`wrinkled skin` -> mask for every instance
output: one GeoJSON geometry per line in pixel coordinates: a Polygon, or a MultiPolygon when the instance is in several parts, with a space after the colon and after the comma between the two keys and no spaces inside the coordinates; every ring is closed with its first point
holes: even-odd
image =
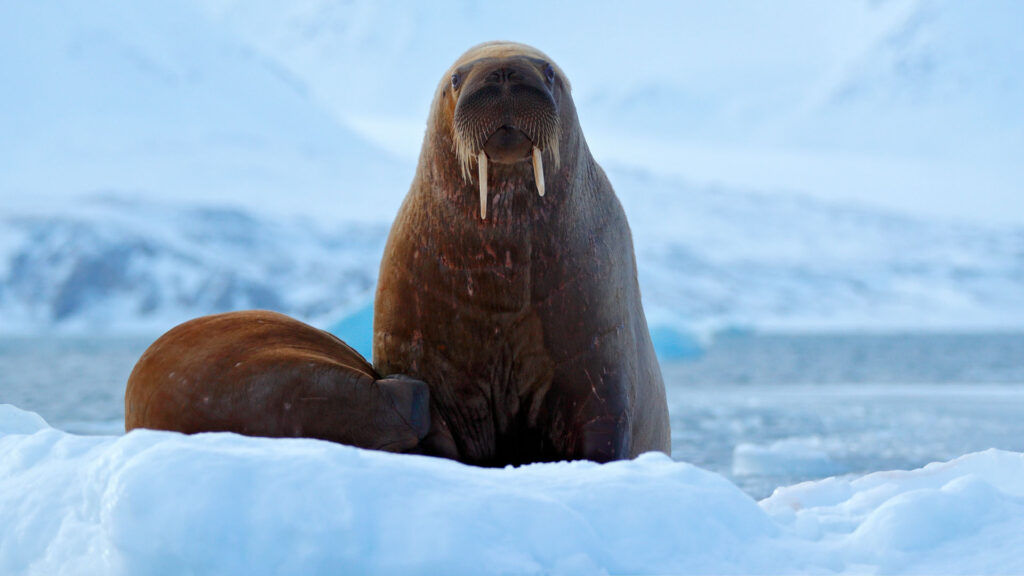
{"type": "Polygon", "coordinates": [[[420,452],[419,445],[430,429],[429,391],[423,382],[397,376],[382,379],[358,353],[330,334],[283,315],[265,311],[244,311],[201,317],[175,327],[155,341],[140,358],[129,378],[125,396],[125,429],[146,428],[189,433],[227,431],[253,436],[318,438],[360,447],[399,452],[420,452]]]}
{"type": "Polygon", "coordinates": [[[592,157],[581,132],[566,76],[543,54],[529,46],[493,42],[469,50],[443,76],[433,103],[416,176],[391,230],[381,267],[376,297],[373,357],[379,372],[407,374],[430,385],[433,430],[423,444],[426,452],[486,466],[569,459],[614,460],[653,450],[670,452],[669,422],[664,388],[641,304],[631,234],[623,211],[605,174],[592,157]],[[481,218],[478,153],[487,155],[487,219],[481,218]],[[541,149],[546,196],[539,197],[528,150],[541,149]]]}

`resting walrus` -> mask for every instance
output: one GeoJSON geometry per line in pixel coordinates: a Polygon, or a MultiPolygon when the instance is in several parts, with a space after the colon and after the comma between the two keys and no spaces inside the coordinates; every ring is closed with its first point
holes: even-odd
{"type": "Polygon", "coordinates": [[[376,295],[373,356],[378,372],[406,374],[429,384],[435,432],[424,443],[426,451],[482,466],[581,458],[602,461],[631,457],[647,450],[670,451],[669,421],[663,383],[643,312],[630,230],[622,209],[605,174],[591,156],[578,123],[568,80],[547,56],[532,47],[500,42],[480,45],[466,52],[444,75],[435,95],[415,178],[391,230],[383,258],[376,295]]]}
{"type": "Polygon", "coordinates": [[[129,377],[125,395],[125,430],[140,428],[168,430],[187,433],[225,431],[256,436],[318,438],[361,447],[400,452],[415,452],[430,426],[429,391],[424,383],[401,377],[380,378],[371,366],[356,352],[334,336],[283,315],[265,311],[245,311],[201,317],[179,325],[156,340],[140,358],[129,377]]]}

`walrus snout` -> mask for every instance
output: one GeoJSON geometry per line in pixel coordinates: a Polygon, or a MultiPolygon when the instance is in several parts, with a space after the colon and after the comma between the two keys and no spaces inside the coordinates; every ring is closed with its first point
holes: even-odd
{"type": "MultiPolygon", "coordinates": [[[[495,135],[519,136],[514,131],[502,132],[506,129],[518,131],[527,140],[542,150],[557,146],[558,109],[554,92],[554,85],[545,75],[548,64],[540,60],[515,57],[471,62],[455,73],[456,78],[464,78],[455,90],[457,98],[454,114],[454,126],[456,139],[466,156],[477,156],[495,135]]],[[[503,161],[491,154],[490,160],[503,161]]],[[[526,156],[522,154],[511,161],[516,161],[526,156]]]]}
{"type": "Polygon", "coordinates": [[[535,143],[522,131],[512,126],[504,125],[496,130],[486,141],[483,148],[488,157],[492,161],[503,164],[510,164],[525,160],[530,157],[535,143]]]}
{"type": "Polygon", "coordinates": [[[456,98],[454,113],[454,143],[466,180],[470,178],[472,160],[476,159],[481,218],[486,220],[488,199],[488,161],[511,165],[530,157],[538,195],[545,196],[543,156],[547,151],[558,167],[559,120],[557,76],[551,64],[543,59],[523,56],[511,56],[502,58],[487,58],[471,61],[456,69],[451,77],[451,89],[456,98]]]}

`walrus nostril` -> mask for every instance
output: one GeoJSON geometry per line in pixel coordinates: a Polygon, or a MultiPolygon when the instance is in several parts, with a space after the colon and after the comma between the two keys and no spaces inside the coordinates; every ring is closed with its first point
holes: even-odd
{"type": "Polygon", "coordinates": [[[503,84],[512,80],[518,76],[517,72],[511,68],[503,66],[491,72],[487,77],[487,81],[491,83],[503,84]]]}

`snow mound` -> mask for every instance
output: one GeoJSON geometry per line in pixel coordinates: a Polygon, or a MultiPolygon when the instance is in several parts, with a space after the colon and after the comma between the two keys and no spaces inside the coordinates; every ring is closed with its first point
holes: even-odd
{"type": "Polygon", "coordinates": [[[718,475],[653,454],[605,466],[581,462],[486,470],[434,458],[392,455],[310,440],[268,440],[225,434],[184,435],[140,430],[117,438],[78,437],[47,428],[31,436],[11,434],[5,421],[0,442],[0,516],[11,520],[0,525],[0,573],[215,573],[315,574],[320,573],[592,573],[602,567],[614,571],[719,570],[722,561],[711,563],[710,547],[744,565],[755,560],[748,543],[772,536],[778,531],[753,500],[718,475]],[[665,537],[650,538],[654,530],[665,537]]]}
{"type": "Polygon", "coordinates": [[[9,404],[0,404],[0,420],[3,424],[0,427],[0,436],[7,434],[31,434],[49,427],[43,418],[36,413],[21,410],[9,404]]]}
{"type": "Polygon", "coordinates": [[[1003,573],[1024,571],[1024,454],[990,451],[913,471],[880,473],[853,480],[832,479],[780,489],[759,505],[722,477],[656,453],[605,465],[578,461],[484,470],[434,458],[387,454],[311,440],[249,438],[230,434],[184,435],[140,430],[118,437],[80,437],[44,426],[36,415],[2,405],[0,423],[0,574],[157,574],[514,573],[519,574],[885,572],[1003,573]]]}
{"type": "Polygon", "coordinates": [[[777,521],[791,530],[793,534],[840,553],[848,565],[868,565],[883,573],[1015,574],[1024,572],[1024,557],[1020,554],[1024,541],[1024,454],[995,450],[989,450],[964,456],[948,462],[930,464],[918,470],[879,472],[855,479],[832,478],[779,489],[759,504],[777,521]]]}

